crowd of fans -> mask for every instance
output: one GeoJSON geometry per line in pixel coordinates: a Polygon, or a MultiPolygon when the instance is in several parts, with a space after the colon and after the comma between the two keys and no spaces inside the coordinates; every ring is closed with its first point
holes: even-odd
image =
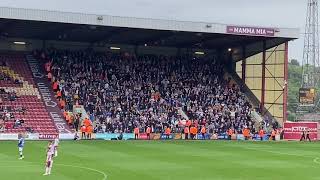
{"type": "Polygon", "coordinates": [[[14,115],[14,113],[19,113],[23,114],[26,112],[26,108],[22,106],[4,105],[3,101],[14,101],[19,97],[13,89],[6,89],[0,88],[0,132],[4,132],[6,128],[7,129],[12,128],[17,128],[21,127],[24,123],[24,120],[22,119],[17,119],[14,115]],[[9,123],[4,123],[7,122],[9,123]]]}
{"type": "Polygon", "coordinates": [[[61,107],[66,111],[71,111],[74,104],[84,105],[90,120],[94,123],[94,132],[108,132],[112,133],[131,132],[137,127],[144,132],[149,126],[153,132],[165,132],[166,128],[170,128],[174,132],[183,132],[186,121],[189,121],[200,130],[204,126],[209,133],[224,133],[231,128],[240,134],[245,127],[254,131],[254,124],[250,117],[251,106],[239,89],[229,78],[224,77],[223,65],[214,58],[200,58],[183,56],[179,57],[173,57],[149,55],[136,56],[128,54],[102,53],[97,53],[89,50],[76,52],[66,51],[48,50],[46,59],[51,59],[46,64],[49,79],[53,82],[53,86],[61,103],[61,107]],[[184,116],[180,111],[186,112],[184,116]]]}

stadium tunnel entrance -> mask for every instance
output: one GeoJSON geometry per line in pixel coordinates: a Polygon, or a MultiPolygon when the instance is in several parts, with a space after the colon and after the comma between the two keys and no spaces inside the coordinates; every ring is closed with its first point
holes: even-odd
{"type": "Polygon", "coordinates": [[[10,19],[0,19],[0,51],[17,51],[28,52],[38,49],[54,48],[59,49],[77,50],[90,48],[96,51],[100,51],[125,52],[139,54],[179,55],[200,56],[210,56],[224,63],[226,71],[228,72],[247,95],[251,102],[262,115],[274,118],[281,124],[287,119],[286,111],[287,107],[287,96],[288,42],[294,38],[244,34],[224,33],[217,33],[182,31],[157,29],[120,27],[113,26],[82,24],[39,21],[10,19]]]}

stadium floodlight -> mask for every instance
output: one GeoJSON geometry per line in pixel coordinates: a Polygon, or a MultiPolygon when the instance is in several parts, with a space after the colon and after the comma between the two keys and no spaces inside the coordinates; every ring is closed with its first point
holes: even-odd
{"type": "Polygon", "coordinates": [[[14,44],[21,45],[25,45],[26,43],[27,42],[20,41],[17,41],[13,42],[14,44]]]}
{"type": "Polygon", "coordinates": [[[118,47],[110,47],[111,50],[120,50],[122,48],[118,47]]]}
{"type": "Polygon", "coordinates": [[[195,54],[200,55],[204,55],[206,53],[201,51],[196,51],[195,54]]]}
{"type": "Polygon", "coordinates": [[[228,48],[228,51],[231,52],[233,50],[230,48],[228,48]]]}

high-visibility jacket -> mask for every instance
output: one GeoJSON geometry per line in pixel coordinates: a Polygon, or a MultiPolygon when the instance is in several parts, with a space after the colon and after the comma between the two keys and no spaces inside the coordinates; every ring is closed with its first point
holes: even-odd
{"type": "Polygon", "coordinates": [[[151,128],[149,126],[146,130],[146,133],[149,134],[151,133],[151,128]]]}
{"type": "Polygon", "coordinates": [[[139,134],[139,128],[134,128],[134,134],[139,134]]]}
{"type": "Polygon", "coordinates": [[[184,129],[184,133],[187,134],[189,134],[189,127],[185,127],[184,129]]]}

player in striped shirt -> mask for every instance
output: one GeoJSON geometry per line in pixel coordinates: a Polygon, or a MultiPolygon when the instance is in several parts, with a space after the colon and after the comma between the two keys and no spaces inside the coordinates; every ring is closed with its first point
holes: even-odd
{"type": "Polygon", "coordinates": [[[57,157],[58,155],[58,150],[59,142],[59,138],[55,138],[54,141],[54,157],[57,157]]]}
{"type": "Polygon", "coordinates": [[[51,170],[53,165],[53,158],[55,150],[54,143],[53,141],[50,141],[48,147],[47,153],[46,164],[45,174],[44,175],[46,176],[51,174],[51,170]]]}

